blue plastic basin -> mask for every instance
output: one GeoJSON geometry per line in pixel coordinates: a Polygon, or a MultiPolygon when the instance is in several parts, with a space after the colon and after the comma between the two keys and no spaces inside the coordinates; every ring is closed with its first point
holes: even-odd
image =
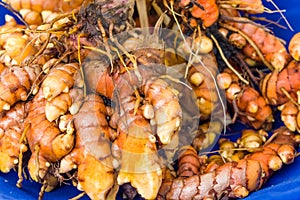
{"type": "MultiPolygon", "coordinates": [[[[300,199],[300,159],[296,158],[295,162],[291,165],[285,166],[279,171],[274,174],[264,186],[263,188],[258,191],[251,193],[245,200],[280,200],[284,199],[289,200],[293,200],[300,199]]],[[[0,199],[37,199],[41,185],[32,181],[24,180],[22,189],[17,188],[15,185],[17,181],[17,176],[16,172],[11,172],[7,174],[0,173],[0,199]]],[[[277,36],[288,42],[295,32],[300,32],[300,0],[289,0],[285,1],[277,0],[273,1],[278,5],[280,9],[288,11],[284,13],[284,14],[295,31],[281,29],[273,25],[267,25],[274,31],[277,36]]],[[[77,189],[70,185],[63,185],[63,186],[51,192],[44,195],[45,200],[55,199],[59,200],[72,198],[73,197],[80,193],[77,189]]],[[[279,13],[274,13],[272,14],[264,14],[265,17],[272,20],[277,21],[281,18],[279,13]]],[[[0,24],[4,24],[4,15],[10,12],[0,6],[0,24]]],[[[264,5],[272,10],[275,10],[272,4],[265,0],[263,0],[264,5]]],[[[282,18],[279,22],[282,25],[286,26],[286,25],[282,18]]],[[[89,199],[86,196],[81,199],[89,199]]]]}

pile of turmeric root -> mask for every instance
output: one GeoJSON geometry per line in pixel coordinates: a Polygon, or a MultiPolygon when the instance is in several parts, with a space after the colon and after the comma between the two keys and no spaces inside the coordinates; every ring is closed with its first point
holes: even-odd
{"type": "Polygon", "coordinates": [[[300,33],[296,35],[286,44],[253,16],[270,10],[259,0],[226,1],[222,0],[123,0],[69,0],[40,1],[26,0],[6,0],[0,3],[19,17],[19,24],[12,16],[5,16],[6,23],[0,27],[0,169],[3,174],[15,169],[18,174],[17,187],[21,188],[24,176],[42,185],[37,197],[41,200],[46,193],[69,181],[91,199],[115,199],[120,192],[127,200],[139,196],[146,199],[209,199],[242,198],[261,188],[271,175],[285,164],[294,162],[300,141],[300,94],[299,90],[300,64],[300,33]],[[219,136],[227,133],[228,125],[242,123],[247,127],[236,142],[219,136]],[[274,130],[274,124],[282,123],[282,127],[274,130]],[[274,117],[279,111],[281,120],[274,117]],[[215,145],[220,148],[210,152],[215,145]]]}

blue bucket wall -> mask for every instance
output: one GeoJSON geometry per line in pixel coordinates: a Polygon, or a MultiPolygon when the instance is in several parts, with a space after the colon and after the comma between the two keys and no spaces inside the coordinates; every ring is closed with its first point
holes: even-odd
{"type": "MultiPolygon", "coordinates": [[[[300,199],[300,160],[298,157],[292,165],[284,166],[282,170],[273,175],[262,189],[252,193],[245,200],[279,200],[286,199],[293,200],[300,199]]],[[[41,185],[37,183],[27,180],[23,182],[23,187],[21,190],[15,186],[17,180],[17,176],[16,172],[11,172],[7,174],[0,173],[0,199],[37,199],[41,185]]],[[[267,26],[272,29],[276,35],[288,42],[295,32],[300,32],[300,4],[299,0],[290,0],[286,1],[278,0],[274,0],[280,9],[288,10],[284,14],[294,30],[294,32],[288,29],[282,29],[272,25],[267,26]]],[[[65,185],[53,191],[45,194],[44,198],[45,200],[56,199],[60,200],[64,199],[68,199],[73,197],[80,193],[77,189],[70,185],[65,185]]],[[[11,13],[0,6],[0,24],[4,24],[4,15],[11,13]]],[[[281,18],[279,13],[274,13],[272,14],[263,14],[267,18],[277,21],[281,18]]],[[[264,5],[270,9],[275,10],[272,4],[266,0],[264,0],[264,5]]],[[[282,19],[278,22],[282,25],[286,26],[286,23],[282,19]]],[[[88,199],[86,196],[81,199],[88,199]]]]}

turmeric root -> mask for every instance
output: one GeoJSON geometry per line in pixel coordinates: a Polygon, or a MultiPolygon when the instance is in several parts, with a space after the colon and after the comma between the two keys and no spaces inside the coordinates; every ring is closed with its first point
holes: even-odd
{"type": "Polygon", "coordinates": [[[201,151],[206,150],[210,147],[216,143],[218,137],[222,131],[223,127],[223,122],[219,121],[221,120],[216,120],[212,121],[211,119],[211,121],[203,123],[200,124],[198,129],[197,133],[192,141],[192,145],[197,151],[201,151]]]}
{"type": "Polygon", "coordinates": [[[299,83],[298,79],[299,73],[298,73],[300,65],[299,63],[294,60],[293,60],[279,72],[278,71],[274,71],[266,75],[261,82],[260,85],[261,90],[264,97],[269,104],[277,106],[281,105],[289,101],[290,99],[288,98],[291,98],[297,102],[298,100],[298,87],[299,83]]]}
{"type": "Polygon", "coordinates": [[[60,64],[51,70],[43,82],[41,88],[42,86],[43,93],[46,99],[49,101],[56,97],[57,96],[62,93],[68,93],[71,88],[74,84],[75,80],[74,79],[75,74],[79,68],[79,67],[78,63],[70,63],[68,64],[60,64]]]}
{"type": "Polygon", "coordinates": [[[265,99],[260,94],[260,93],[253,88],[247,85],[243,87],[239,85],[237,76],[233,72],[228,69],[225,69],[224,72],[219,74],[217,78],[218,80],[218,85],[222,88],[224,88],[226,92],[226,96],[229,102],[235,106],[237,110],[235,111],[242,121],[252,126],[256,129],[258,129],[262,127],[267,130],[271,128],[271,125],[273,121],[273,116],[271,108],[267,103],[265,99]]]}
{"type": "Polygon", "coordinates": [[[68,111],[73,115],[77,113],[78,112],[83,100],[83,90],[78,88],[73,88],[68,92],[70,93],[63,93],[59,95],[50,101],[47,101],[45,108],[45,110],[46,118],[51,122],[58,118],[59,116],[63,115],[68,111]]]}
{"type": "MultiPolygon", "coordinates": [[[[26,27],[22,25],[18,25],[16,21],[12,16],[6,15],[5,18],[6,21],[4,25],[0,26],[0,46],[3,51],[4,51],[2,57],[4,56],[8,56],[9,60],[13,60],[15,64],[19,65],[27,58],[33,55],[37,52],[37,50],[32,41],[32,37],[28,33],[24,33],[25,28],[26,27]]],[[[6,63],[7,65],[10,63],[5,60],[1,59],[1,61],[6,63]]]]}
{"type": "Polygon", "coordinates": [[[81,0],[63,1],[64,0],[44,1],[37,1],[9,0],[5,0],[2,2],[4,2],[11,6],[15,10],[20,12],[21,16],[24,18],[25,22],[29,24],[30,25],[39,25],[46,21],[43,20],[42,12],[49,11],[59,14],[67,12],[80,8],[80,7],[85,1],[81,0]]]}
{"type": "Polygon", "coordinates": [[[156,139],[152,132],[150,124],[143,116],[139,110],[135,115],[134,112],[135,99],[131,98],[125,102],[133,104],[130,109],[121,116],[117,118],[118,128],[119,135],[113,144],[115,157],[121,159],[121,167],[117,179],[119,185],[126,183],[130,183],[144,199],[154,199],[158,191],[162,181],[162,170],[158,155],[156,144],[156,139]],[[134,160],[134,162],[130,162],[130,160],[134,160]]]}
{"type": "Polygon", "coordinates": [[[189,146],[184,146],[180,148],[178,152],[178,165],[177,176],[182,177],[188,177],[201,174],[204,169],[205,164],[207,160],[207,158],[206,156],[202,157],[200,157],[195,149],[189,146]]]}
{"type": "Polygon", "coordinates": [[[82,101],[83,95],[83,90],[77,87],[79,83],[79,87],[83,87],[78,63],[70,63],[68,64],[60,64],[50,70],[44,81],[42,83],[43,94],[47,100],[45,111],[47,119],[51,122],[56,119],[60,116],[65,114],[69,109],[72,114],[76,114],[80,107],[82,101]]]}
{"type": "MultiPolygon", "coordinates": [[[[190,23],[190,25],[198,25],[197,21],[200,21],[203,25],[204,27],[208,27],[212,25],[212,24],[216,22],[219,16],[219,10],[217,4],[215,0],[206,1],[200,0],[195,1],[197,2],[191,1],[187,1],[181,0],[178,7],[182,9],[182,11],[181,12],[183,16],[187,16],[187,20],[188,19],[194,23],[190,23]],[[188,17],[190,14],[193,18],[188,17]]],[[[170,0],[170,4],[174,4],[174,2],[170,0]]]]}
{"type": "Polygon", "coordinates": [[[206,165],[204,171],[204,173],[212,172],[216,170],[216,169],[226,163],[225,162],[225,161],[221,155],[219,155],[215,154],[217,155],[212,155],[208,158],[206,163],[205,163],[206,165]]]}
{"type": "Polygon", "coordinates": [[[245,148],[250,152],[254,151],[258,148],[262,147],[265,142],[268,135],[268,133],[262,129],[257,131],[249,129],[247,129],[242,131],[242,135],[241,138],[238,139],[237,143],[240,148],[245,148]]]}
{"type": "Polygon", "coordinates": [[[153,106],[154,115],[151,119],[151,125],[156,127],[156,133],[158,136],[160,142],[164,145],[170,143],[173,138],[174,134],[178,134],[178,131],[181,123],[182,113],[178,97],[175,90],[170,87],[167,83],[161,79],[155,79],[153,80],[148,80],[145,85],[143,91],[145,95],[145,101],[149,102],[149,104],[153,106]]]}
{"type": "MultiPolygon", "coordinates": [[[[156,141],[162,145],[162,150],[166,150],[165,155],[170,159],[174,156],[169,156],[172,152],[168,152],[168,148],[172,145],[171,151],[174,151],[178,145],[178,130],[181,120],[181,109],[176,95],[166,82],[161,79],[153,78],[148,80],[141,86],[140,90],[144,97],[143,101],[130,95],[134,93],[133,89],[125,88],[124,74],[118,80],[116,89],[119,95],[118,104],[119,110],[115,112],[111,119],[111,126],[117,128],[119,135],[114,143],[115,148],[120,152],[121,168],[117,178],[119,186],[125,183],[130,183],[137,191],[141,196],[147,199],[152,199],[156,196],[162,177],[162,171],[157,153],[156,141]],[[128,160],[135,160],[133,167],[128,160]],[[140,102],[144,103],[140,109],[140,102]],[[139,104],[135,105],[137,101],[139,104]]],[[[138,66],[140,72],[144,72],[143,66],[138,66]]]]}
{"type": "Polygon", "coordinates": [[[10,68],[10,70],[6,70],[2,74],[0,78],[0,89],[1,93],[0,98],[0,113],[4,110],[9,110],[12,105],[18,101],[22,100],[23,101],[27,100],[28,95],[31,90],[33,86],[33,83],[38,79],[38,75],[40,72],[40,68],[33,65],[34,66],[28,66],[22,67],[18,66],[10,68]]]}
{"type": "Polygon", "coordinates": [[[23,124],[25,118],[27,114],[26,109],[26,104],[23,102],[15,104],[9,111],[6,111],[1,114],[0,125],[0,172],[8,173],[19,161],[19,154],[26,152],[28,148],[25,143],[25,137],[22,138],[23,133],[24,129],[23,124]]]}
{"type": "Polygon", "coordinates": [[[300,65],[298,61],[296,61],[298,58],[298,51],[297,47],[298,37],[299,34],[296,34],[291,40],[289,44],[289,50],[291,54],[295,59],[291,61],[280,71],[274,71],[264,76],[260,83],[260,87],[263,95],[267,102],[272,105],[277,106],[280,111],[281,109],[281,118],[287,128],[293,131],[299,130],[300,121],[299,106],[299,93],[298,89],[299,83],[298,79],[299,73],[298,73],[300,65]]]}
{"type": "Polygon", "coordinates": [[[220,154],[224,160],[227,160],[231,161],[233,159],[231,159],[235,152],[235,148],[237,147],[237,144],[234,142],[226,138],[220,138],[218,141],[220,152],[220,154]]]}
{"type": "MultiPolygon", "coordinates": [[[[153,49],[140,49],[142,50],[131,52],[135,57],[137,63],[136,67],[129,58],[125,58],[126,67],[120,60],[117,60],[112,72],[110,74],[111,66],[101,63],[95,62],[96,69],[91,67],[91,64],[85,66],[85,71],[89,85],[91,89],[109,98],[110,98],[122,107],[127,107],[124,109],[130,109],[127,104],[126,106],[121,104],[123,98],[127,97],[134,94],[139,90],[145,96],[144,101],[150,105],[147,107],[153,110],[153,116],[144,116],[150,120],[151,120],[151,124],[155,129],[161,143],[165,145],[171,142],[173,135],[177,132],[180,125],[182,112],[179,103],[178,97],[174,89],[172,89],[166,82],[161,79],[155,78],[165,73],[165,67],[160,65],[163,65],[162,51],[153,49]],[[95,73],[99,75],[95,77],[95,73]],[[146,56],[144,53],[147,52],[146,56]]],[[[141,98],[136,100],[141,101],[141,98]]]]}
{"type": "Polygon", "coordinates": [[[300,117],[299,106],[293,102],[289,101],[284,104],[278,107],[278,108],[281,112],[281,119],[284,123],[287,128],[292,131],[299,131],[300,129],[300,117]]]}
{"type": "MultiPolygon", "coordinates": [[[[243,49],[245,55],[255,60],[263,61],[264,59],[269,63],[264,63],[268,66],[269,64],[275,69],[279,71],[283,69],[284,67],[289,61],[291,57],[288,53],[286,48],[282,42],[275,36],[257,25],[250,23],[244,23],[234,22],[232,25],[238,30],[241,35],[242,32],[245,38],[245,36],[249,39],[251,39],[251,42],[247,39],[248,43],[243,49]],[[258,50],[261,53],[257,53],[258,50]]],[[[234,30],[225,25],[224,27],[226,27],[232,30],[234,30]]],[[[240,20],[244,20],[241,17],[240,20]]]]}
{"type": "Polygon", "coordinates": [[[82,0],[78,0],[68,1],[69,2],[59,0],[49,1],[35,1],[11,0],[5,0],[6,3],[12,6],[12,8],[18,11],[22,9],[29,9],[40,12],[44,10],[57,11],[62,11],[66,12],[76,8],[80,6],[81,5],[83,1],[82,0]]]}
{"type": "Polygon", "coordinates": [[[28,163],[28,168],[30,176],[34,181],[43,183],[48,181],[43,179],[46,177],[56,177],[53,175],[47,175],[49,167],[54,163],[59,161],[71,151],[74,145],[74,135],[72,131],[62,134],[55,122],[50,122],[46,119],[45,110],[46,100],[44,97],[41,88],[38,93],[29,104],[28,116],[25,120],[24,125],[29,127],[26,133],[26,137],[32,154],[28,163]]]}
{"type": "Polygon", "coordinates": [[[200,112],[202,120],[208,119],[212,113],[219,103],[219,99],[216,86],[213,79],[217,76],[218,70],[217,63],[213,54],[207,54],[202,57],[202,63],[204,63],[203,67],[201,63],[195,63],[189,68],[187,80],[189,81],[197,98],[197,102],[198,108],[200,112]]]}
{"type": "Polygon", "coordinates": [[[114,132],[108,125],[107,118],[108,114],[103,101],[99,96],[90,93],[86,98],[80,110],[74,117],[74,127],[76,130],[76,144],[74,149],[60,161],[60,173],[65,173],[74,169],[78,169],[77,175],[78,183],[77,188],[86,192],[89,197],[93,199],[105,199],[107,193],[113,185],[114,181],[114,169],[110,146],[110,141],[114,134],[114,132]]]}
{"type": "Polygon", "coordinates": [[[164,74],[166,69],[162,66],[163,62],[163,51],[156,49],[147,49],[136,50],[130,53],[134,56],[137,65],[137,69],[130,59],[126,57],[124,58],[126,66],[122,63],[119,59],[115,61],[114,66],[110,66],[107,62],[107,59],[103,60],[97,60],[90,62],[84,63],[84,69],[85,75],[87,82],[88,87],[92,90],[111,99],[122,98],[122,96],[120,93],[120,97],[116,97],[116,92],[124,90],[122,93],[126,96],[129,94],[132,95],[134,92],[134,88],[129,86],[143,86],[147,80],[153,77],[157,77],[164,74]]]}
{"type": "MultiPolygon", "coordinates": [[[[114,142],[112,148],[113,155],[120,163],[120,169],[117,179],[119,185],[130,183],[137,191],[141,196],[147,199],[153,199],[155,198],[162,180],[162,169],[158,154],[157,143],[160,138],[164,145],[169,145],[175,141],[175,149],[178,143],[177,139],[178,119],[180,123],[180,116],[177,115],[181,113],[179,104],[176,96],[167,83],[160,79],[157,79],[154,75],[161,71],[159,66],[154,63],[161,64],[162,62],[160,51],[150,49],[146,57],[143,50],[134,52],[138,63],[137,69],[126,71],[122,75],[122,65],[118,65],[113,68],[119,73],[107,74],[108,69],[104,69],[103,73],[100,77],[101,82],[110,83],[110,81],[103,82],[106,80],[112,80],[113,87],[99,88],[101,93],[108,97],[112,97],[114,91],[116,96],[112,98],[117,104],[116,109],[110,120],[111,127],[116,128],[118,133],[118,137],[114,142]],[[164,134],[162,135],[156,131],[159,127],[164,134]],[[171,124],[164,120],[169,119],[171,124]],[[158,98],[163,95],[164,99],[158,98]],[[134,163],[127,161],[134,160],[134,163]],[[156,69],[152,71],[154,65],[156,69]],[[170,106],[163,107],[165,104],[170,106]],[[142,98],[143,94],[144,100],[142,98]]],[[[130,62],[126,67],[131,69],[130,62]]]]}
{"type": "Polygon", "coordinates": [[[220,155],[222,156],[223,162],[226,161],[238,161],[244,158],[247,153],[256,151],[263,146],[263,145],[266,141],[266,137],[268,136],[267,132],[263,130],[262,129],[257,131],[250,129],[244,129],[246,130],[242,130],[242,133],[240,138],[235,142],[232,141],[227,138],[220,138],[218,142],[219,144],[220,155]]]}
{"type": "Polygon", "coordinates": [[[250,155],[236,162],[229,162],[222,165],[211,172],[201,175],[195,175],[188,178],[182,178],[180,177],[173,180],[167,180],[163,182],[161,189],[159,192],[158,199],[190,199],[195,198],[204,199],[202,198],[218,199],[226,197],[233,198],[242,198],[248,196],[249,193],[260,188],[268,179],[272,173],[280,169],[283,163],[286,164],[290,164],[294,159],[296,155],[295,149],[297,144],[293,133],[289,131],[283,126],[275,131],[276,136],[271,142],[263,146],[261,150],[250,155]]]}
{"type": "Polygon", "coordinates": [[[299,61],[300,57],[300,48],[299,50],[300,43],[299,45],[300,41],[300,33],[296,33],[296,35],[295,33],[289,43],[288,48],[290,54],[293,58],[294,59],[297,61],[299,61]]]}

